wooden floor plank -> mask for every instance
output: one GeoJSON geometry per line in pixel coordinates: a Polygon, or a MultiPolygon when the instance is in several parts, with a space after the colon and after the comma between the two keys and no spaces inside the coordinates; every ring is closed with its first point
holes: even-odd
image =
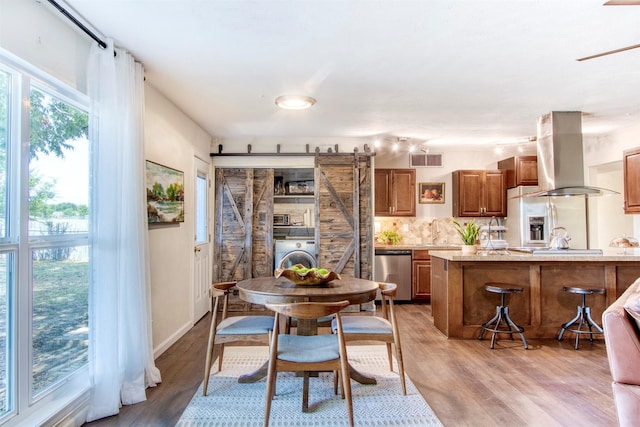
{"type": "MultiPolygon", "coordinates": [[[[497,341],[494,351],[489,348],[490,340],[449,340],[434,328],[430,305],[398,304],[396,312],[400,323],[405,367],[407,374],[445,426],[504,426],[521,425],[568,426],[575,425],[613,427],[617,425],[611,387],[611,381],[604,342],[600,339],[593,342],[581,341],[579,351],[574,350],[570,334],[564,342],[553,340],[529,340],[529,350],[524,350],[521,341],[504,339],[497,341]]],[[[147,391],[147,401],[122,408],[119,415],[84,425],[89,426],[174,426],[202,380],[205,350],[210,317],[206,316],[175,344],[157,359],[156,363],[161,372],[163,381],[160,385],[147,391]]]]}

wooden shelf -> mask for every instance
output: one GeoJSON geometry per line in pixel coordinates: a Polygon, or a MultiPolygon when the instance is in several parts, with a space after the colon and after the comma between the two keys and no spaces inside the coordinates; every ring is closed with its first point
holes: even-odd
{"type": "Polygon", "coordinates": [[[281,203],[285,204],[288,203],[296,203],[313,204],[316,197],[312,194],[310,195],[274,195],[274,203],[281,203]]]}

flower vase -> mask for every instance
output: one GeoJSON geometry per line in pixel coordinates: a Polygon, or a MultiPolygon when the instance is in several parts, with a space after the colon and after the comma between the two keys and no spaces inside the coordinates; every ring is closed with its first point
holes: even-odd
{"type": "Polygon", "coordinates": [[[461,247],[461,251],[463,255],[472,255],[476,254],[477,250],[477,249],[476,245],[464,245],[461,247]]]}

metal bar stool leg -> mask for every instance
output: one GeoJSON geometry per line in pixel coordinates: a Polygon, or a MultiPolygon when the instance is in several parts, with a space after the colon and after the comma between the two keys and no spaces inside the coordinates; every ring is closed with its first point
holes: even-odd
{"type": "MultiPolygon", "coordinates": [[[[510,318],[508,308],[505,303],[505,297],[506,293],[511,293],[518,292],[518,288],[506,289],[487,285],[485,288],[490,292],[499,293],[501,298],[500,305],[496,307],[496,315],[490,320],[482,325],[478,339],[483,340],[485,332],[489,331],[492,334],[491,339],[490,348],[494,350],[496,339],[498,334],[508,334],[510,339],[514,340],[513,334],[517,333],[520,334],[525,349],[529,348],[523,335],[524,329],[520,327],[510,318]]],[[[521,288],[519,292],[522,292],[521,288]]]]}
{"type": "Polygon", "coordinates": [[[524,329],[520,327],[512,321],[508,314],[508,307],[506,307],[505,310],[507,324],[509,325],[509,331],[512,341],[513,339],[513,334],[517,332],[520,336],[523,343],[525,349],[528,349],[528,345],[525,338],[523,333],[524,329]],[[512,332],[510,327],[514,327],[514,331],[512,332]]]}
{"type": "Polygon", "coordinates": [[[586,305],[586,296],[593,294],[604,294],[606,290],[596,288],[592,289],[588,288],[574,287],[565,287],[564,292],[576,293],[581,295],[581,304],[577,308],[577,314],[572,320],[562,325],[561,329],[558,336],[558,340],[561,341],[565,332],[568,331],[575,333],[575,350],[579,350],[579,338],[581,334],[589,334],[589,341],[594,342],[594,333],[603,333],[603,329],[592,319],[590,307],[586,305]],[[582,329],[586,326],[585,330],[582,329]]]}

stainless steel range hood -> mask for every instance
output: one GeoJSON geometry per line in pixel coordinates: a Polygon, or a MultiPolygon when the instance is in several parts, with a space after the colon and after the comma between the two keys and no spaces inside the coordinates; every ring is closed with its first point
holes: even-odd
{"type": "Polygon", "coordinates": [[[582,112],[552,112],[541,116],[538,120],[537,132],[538,184],[540,191],[533,193],[526,194],[525,197],[542,196],[598,196],[608,194],[618,194],[615,191],[584,185],[584,171],[582,125],[582,112]]]}

